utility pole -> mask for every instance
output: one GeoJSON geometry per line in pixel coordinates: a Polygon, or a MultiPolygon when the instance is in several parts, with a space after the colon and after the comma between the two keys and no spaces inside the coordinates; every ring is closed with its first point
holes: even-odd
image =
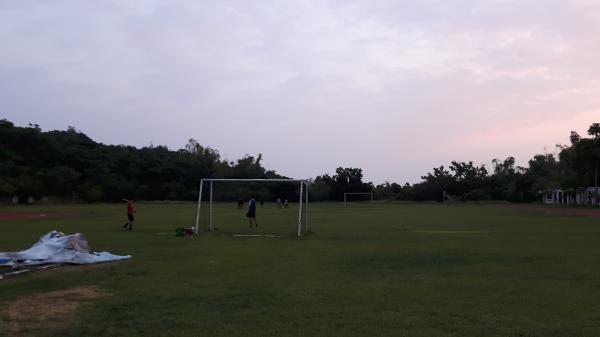
{"type": "Polygon", "coordinates": [[[600,204],[599,196],[598,191],[598,159],[596,159],[596,174],[594,177],[594,192],[596,192],[596,196],[593,198],[596,200],[596,204],[600,204]]]}
{"type": "Polygon", "coordinates": [[[598,193],[598,161],[596,161],[596,177],[594,179],[594,186],[596,189],[596,193],[598,193]]]}

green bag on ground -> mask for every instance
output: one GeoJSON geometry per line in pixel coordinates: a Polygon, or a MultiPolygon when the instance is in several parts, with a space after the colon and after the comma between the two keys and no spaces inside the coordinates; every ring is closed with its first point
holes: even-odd
{"type": "Polygon", "coordinates": [[[185,236],[185,229],[184,227],[180,227],[175,229],[175,236],[185,236]]]}

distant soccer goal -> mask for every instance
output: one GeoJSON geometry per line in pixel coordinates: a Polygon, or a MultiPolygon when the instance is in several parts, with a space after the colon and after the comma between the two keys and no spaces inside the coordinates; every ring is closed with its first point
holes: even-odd
{"type": "Polygon", "coordinates": [[[445,191],[442,191],[442,202],[445,203],[456,203],[456,198],[453,196],[449,194],[445,191]]]}
{"type": "Polygon", "coordinates": [[[204,225],[208,232],[216,230],[215,222],[219,224],[219,229],[226,228],[234,237],[272,237],[293,234],[299,237],[308,231],[309,224],[308,217],[309,187],[310,181],[305,179],[201,179],[199,189],[198,202],[194,229],[197,234],[201,232],[204,225]],[[280,193],[287,197],[281,198],[277,195],[273,196],[268,192],[269,197],[277,198],[277,203],[273,200],[267,200],[266,205],[263,197],[257,197],[256,204],[258,214],[257,219],[258,227],[254,230],[248,229],[245,223],[244,200],[241,200],[248,196],[240,194],[256,194],[251,191],[264,191],[267,185],[275,185],[273,184],[287,185],[288,194],[280,193]],[[221,203],[216,206],[213,197],[217,189],[225,190],[224,184],[241,186],[237,205],[238,211],[234,211],[233,202],[221,203]],[[203,194],[207,194],[204,188],[208,189],[208,200],[203,202],[203,194]],[[206,220],[202,215],[204,210],[207,214],[206,220]],[[289,204],[287,195],[291,198],[289,204]],[[277,234],[268,231],[276,231],[277,234]],[[292,197],[297,198],[292,201],[292,197]],[[297,212],[295,217],[293,212],[297,212]]]}
{"type": "MultiPolygon", "coordinates": [[[[351,200],[353,196],[360,195],[367,196],[367,202],[368,200],[371,204],[374,201],[373,192],[346,192],[348,193],[344,193],[344,207],[347,207],[347,205],[350,197],[351,200]]],[[[364,201],[364,198],[363,200],[360,201],[364,201]]],[[[353,200],[356,201],[356,199],[353,200]]]]}

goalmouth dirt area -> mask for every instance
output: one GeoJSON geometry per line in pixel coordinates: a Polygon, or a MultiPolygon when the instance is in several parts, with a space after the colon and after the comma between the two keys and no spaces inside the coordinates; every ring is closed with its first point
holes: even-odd
{"type": "Polygon", "coordinates": [[[22,297],[9,303],[2,303],[3,308],[0,311],[0,313],[6,322],[4,332],[8,332],[12,336],[16,335],[23,336],[34,336],[48,332],[48,330],[69,326],[77,317],[76,313],[83,306],[87,306],[93,303],[94,301],[107,296],[107,293],[95,286],[81,286],[72,288],[41,293],[22,297]]]}

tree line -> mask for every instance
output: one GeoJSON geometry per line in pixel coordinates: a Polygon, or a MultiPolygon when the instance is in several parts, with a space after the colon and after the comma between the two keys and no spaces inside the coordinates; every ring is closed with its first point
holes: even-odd
{"type": "MultiPolygon", "coordinates": [[[[43,132],[37,124],[31,124],[27,127],[18,127],[4,118],[0,123],[0,196],[4,199],[16,196],[22,201],[30,197],[38,199],[46,195],[74,202],[118,201],[125,197],[147,200],[196,200],[200,178],[286,178],[275,171],[265,169],[262,164],[262,155],[247,155],[234,161],[223,160],[217,150],[202,146],[192,138],[182,149],[171,150],[164,146],[150,146],[139,148],[123,145],[108,145],[96,142],[72,126],[64,131],[58,130],[43,132]]],[[[530,159],[527,167],[516,166],[514,157],[493,160],[491,170],[484,165],[476,165],[471,162],[452,161],[450,165],[436,167],[422,177],[422,181],[414,184],[389,182],[378,185],[363,181],[363,171],[359,168],[337,168],[334,175],[324,174],[315,178],[310,187],[310,199],[315,200],[342,200],[345,192],[374,192],[377,199],[400,200],[440,200],[443,190],[463,200],[506,200],[516,202],[536,201],[539,191],[549,188],[592,186],[597,183],[600,158],[600,123],[593,123],[589,129],[587,138],[571,131],[570,145],[560,145],[557,158],[552,154],[539,154],[530,159]]],[[[259,200],[271,201],[277,198],[295,200],[298,196],[297,186],[288,184],[274,184],[270,185],[246,183],[242,184],[224,184],[215,190],[214,199],[219,200],[236,200],[254,193],[259,200]]]]}
{"type": "Polygon", "coordinates": [[[442,166],[437,167],[422,177],[422,181],[413,185],[408,184],[386,183],[374,187],[377,197],[382,199],[411,200],[419,201],[426,200],[441,200],[443,190],[463,201],[496,200],[504,200],[514,202],[529,202],[542,199],[540,193],[548,189],[571,189],[581,187],[598,187],[600,156],[600,123],[593,123],[588,130],[588,138],[580,136],[577,132],[571,131],[569,145],[557,145],[558,152],[557,156],[549,153],[538,154],[529,160],[527,167],[516,166],[514,156],[503,159],[493,159],[491,170],[484,165],[476,165],[471,162],[452,161],[448,167],[442,166]]]}

